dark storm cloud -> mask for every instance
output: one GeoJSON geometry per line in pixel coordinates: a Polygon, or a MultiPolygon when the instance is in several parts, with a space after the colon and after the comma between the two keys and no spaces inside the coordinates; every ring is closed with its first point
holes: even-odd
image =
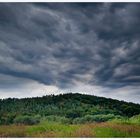
{"type": "MultiPolygon", "coordinates": [[[[67,4],[69,3],[35,3],[25,3],[21,4],[17,3],[9,4],[11,3],[1,3],[0,6],[0,74],[13,76],[19,78],[25,78],[37,81],[47,85],[55,85],[61,88],[66,88],[70,85],[74,85],[75,81],[95,85],[108,86],[112,88],[129,85],[139,85],[140,79],[140,40],[139,42],[140,34],[140,27],[139,29],[140,21],[140,4],[136,3],[120,3],[122,4],[117,3],[113,4],[109,3],[83,3],[79,4],[75,3],[67,4]]],[[[10,87],[8,83],[6,87],[10,87]]]]}

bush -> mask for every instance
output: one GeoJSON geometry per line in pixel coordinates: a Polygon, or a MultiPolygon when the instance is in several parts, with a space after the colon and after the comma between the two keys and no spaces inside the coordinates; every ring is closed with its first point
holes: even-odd
{"type": "Polygon", "coordinates": [[[82,111],[78,110],[71,110],[67,112],[66,113],[66,118],[70,118],[73,119],[79,117],[83,116],[82,115],[82,111]]]}
{"type": "Polygon", "coordinates": [[[87,115],[83,117],[74,119],[73,122],[74,123],[81,123],[94,122],[103,122],[111,120],[115,118],[118,118],[120,116],[116,116],[113,114],[102,115],[104,114],[100,115],[87,115]]]}
{"type": "Polygon", "coordinates": [[[44,119],[48,119],[46,120],[55,122],[66,123],[64,124],[69,123],[71,122],[69,118],[64,117],[60,116],[59,116],[52,115],[48,116],[44,119]]]}
{"type": "Polygon", "coordinates": [[[94,118],[95,121],[98,122],[103,122],[108,121],[115,118],[115,115],[113,114],[109,114],[105,115],[96,115],[94,118]]]}
{"type": "Polygon", "coordinates": [[[0,124],[4,124],[9,125],[7,124],[12,124],[15,117],[15,115],[13,114],[8,114],[6,115],[1,115],[0,118],[0,124]]]}
{"type": "Polygon", "coordinates": [[[36,115],[38,116],[30,116],[26,115],[24,116],[19,116],[14,119],[14,123],[19,124],[26,124],[31,125],[36,124],[40,122],[40,116],[36,115]]]}

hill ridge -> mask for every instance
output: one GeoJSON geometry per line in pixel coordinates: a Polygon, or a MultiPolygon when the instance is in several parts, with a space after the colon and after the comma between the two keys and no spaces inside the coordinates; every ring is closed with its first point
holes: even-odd
{"type": "Polygon", "coordinates": [[[104,116],[105,115],[110,115],[110,114],[115,117],[115,116],[130,117],[140,114],[140,105],[138,104],[133,103],[129,102],[121,101],[114,99],[102,97],[97,97],[99,96],[85,94],[75,93],[68,93],[66,94],[52,95],[48,95],[40,97],[26,98],[21,99],[11,98],[0,100],[0,122],[8,122],[12,123],[15,118],[19,116],[25,116],[23,115],[33,116],[38,115],[42,117],[50,116],[51,115],[64,117],[73,119],[86,116],[89,115],[95,116],[96,115],[104,116]]]}

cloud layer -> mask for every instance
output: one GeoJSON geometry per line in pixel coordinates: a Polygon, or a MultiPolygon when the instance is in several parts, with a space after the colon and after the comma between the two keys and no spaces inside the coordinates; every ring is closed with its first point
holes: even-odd
{"type": "Polygon", "coordinates": [[[140,87],[139,89],[140,81],[140,27],[139,29],[140,21],[140,4],[136,3],[79,3],[17,3],[0,3],[0,98],[11,97],[15,97],[38,96],[46,94],[73,91],[85,92],[87,93],[136,102],[140,102],[137,98],[140,97],[140,87]]]}

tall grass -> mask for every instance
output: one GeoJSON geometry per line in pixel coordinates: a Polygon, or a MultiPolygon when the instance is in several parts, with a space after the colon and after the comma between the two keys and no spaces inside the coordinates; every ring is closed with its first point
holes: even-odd
{"type": "Polygon", "coordinates": [[[4,126],[6,125],[0,126],[0,137],[68,137],[101,137],[99,138],[104,137],[110,138],[117,137],[140,137],[140,125],[136,124],[128,124],[112,122],[97,123],[79,124],[65,124],[57,122],[47,121],[43,121],[39,124],[33,125],[32,126],[26,125],[10,125],[4,126]]]}
{"type": "Polygon", "coordinates": [[[0,137],[26,137],[26,135],[27,131],[26,131],[28,126],[20,125],[6,125],[8,126],[4,125],[2,126],[0,126],[0,137]]]}
{"type": "Polygon", "coordinates": [[[77,125],[73,125],[63,124],[56,122],[58,123],[54,122],[44,121],[39,124],[28,128],[28,136],[32,136],[31,137],[37,134],[37,136],[41,136],[41,134],[46,136],[59,137],[72,137],[74,132],[81,126],[77,125]]]}
{"type": "Polygon", "coordinates": [[[96,137],[129,137],[127,138],[132,137],[140,137],[140,127],[139,125],[125,124],[120,124],[108,122],[109,123],[103,123],[97,126],[94,130],[96,134],[96,137]]]}

